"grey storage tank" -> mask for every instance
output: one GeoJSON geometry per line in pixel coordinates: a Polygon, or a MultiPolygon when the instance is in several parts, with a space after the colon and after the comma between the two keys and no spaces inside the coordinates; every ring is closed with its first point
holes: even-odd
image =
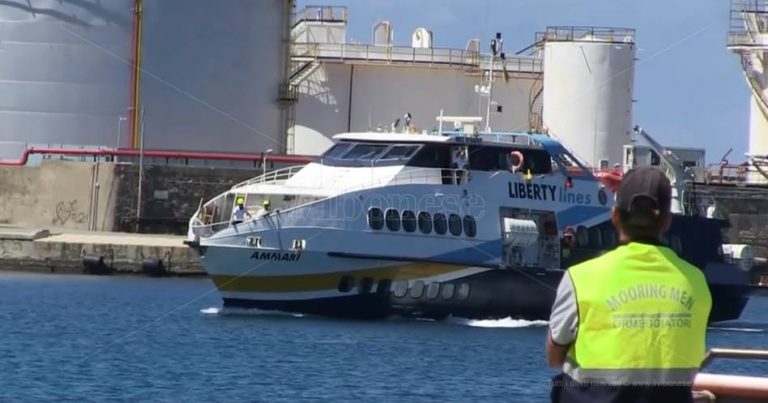
{"type": "Polygon", "coordinates": [[[293,2],[288,0],[231,0],[214,2],[203,0],[9,0],[0,2],[0,141],[45,144],[138,147],[142,126],[144,130],[144,147],[150,149],[257,152],[268,149],[284,150],[283,117],[280,102],[280,85],[285,79],[285,35],[293,2]]]}

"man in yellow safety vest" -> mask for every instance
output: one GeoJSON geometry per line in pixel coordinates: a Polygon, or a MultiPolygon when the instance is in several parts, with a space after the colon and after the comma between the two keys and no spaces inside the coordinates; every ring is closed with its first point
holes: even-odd
{"type": "Polygon", "coordinates": [[[612,222],[620,234],[619,246],[601,256],[571,267],[562,277],[552,309],[546,348],[549,367],[561,367],[563,372],[554,379],[551,395],[552,402],[692,402],[691,385],[704,357],[706,349],[706,330],[711,307],[711,295],[703,272],[681,258],[660,241],[670,225],[672,190],[669,180],[660,170],[650,167],[631,170],[623,178],[612,213],[612,222]]]}

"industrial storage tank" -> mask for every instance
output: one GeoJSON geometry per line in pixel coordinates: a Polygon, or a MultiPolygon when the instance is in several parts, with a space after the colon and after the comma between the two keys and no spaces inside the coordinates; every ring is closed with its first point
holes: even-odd
{"type": "Polygon", "coordinates": [[[144,146],[148,148],[217,151],[259,152],[272,148],[276,153],[283,151],[285,142],[280,92],[286,69],[285,54],[288,49],[284,40],[292,11],[292,2],[285,0],[229,0],[225,1],[195,0],[145,0],[143,10],[140,103],[145,108],[144,123],[144,146]]]}
{"type": "Polygon", "coordinates": [[[622,162],[622,149],[631,139],[635,49],[635,30],[613,28],[551,27],[541,34],[538,42],[543,44],[544,62],[543,127],[554,137],[559,139],[583,162],[598,168],[606,169],[622,162]]]}
{"type": "Polygon", "coordinates": [[[124,131],[130,102],[131,52],[134,0],[72,1],[47,0],[11,0],[0,2],[0,142],[1,157],[18,157],[23,145],[13,143],[44,143],[115,146],[117,139],[118,125],[124,131]]]}
{"type": "Polygon", "coordinates": [[[293,2],[288,0],[232,0],[217,2],[202,0],[34,0],[0,1],[0,141],[13,142],[140,148],[155,149],[256,152],[271,149],[276,153],[284,151],[284,102],[287,95],[280,91],[286,78],[289,25],[293,2]]]}

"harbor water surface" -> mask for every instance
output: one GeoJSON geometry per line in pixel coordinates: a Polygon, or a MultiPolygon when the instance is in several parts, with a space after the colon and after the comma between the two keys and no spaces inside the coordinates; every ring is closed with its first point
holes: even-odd
{"type": "MultiPolygon", "coordinates": [[[[0,401],[266,401],[405,401],[548,402],[549,380],[556,372],[546,367],[543,353],[546,323],[514,320],[480,321],[449,320],[441,322],[406,320],[368,321],[347,321],[282,314],[245,314],[220,311],[220,300],[212,283],[206,279],[155,279],[131,277],[103,277],[7,274],[0,275],[0,401]]],[[[709,329],[709,347],[768,348],[768,299],[753,298],[739,322],[728,323],[709,329]]],[[[724,361],[711,366],[706,372],[725,371],[733,373],[766,375],[767,363],[724,361]]]]}

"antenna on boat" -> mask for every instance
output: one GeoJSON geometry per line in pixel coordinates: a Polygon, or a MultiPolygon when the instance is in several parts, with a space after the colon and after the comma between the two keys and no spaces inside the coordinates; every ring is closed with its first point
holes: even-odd
{"type": "Polygon", "coordinates": [[[443,125],[444,111],[441,107],[440,112],[440,114],[438,120],[438,135],[442,136],[443,132],[443,125]]]}
{"type": "Polygon", "coordinates": [[[503,39],[501,33],[497,31],[495,38],[491,40],[490,47],[490,53],[489,57],[490,61],[488,71],[487,80],[483,80],[483,84],[475,87],[475,91],[482,97],[487,97],[486,113],[485,120],[485,132],[491,132],[491,126],[490,124],[492,108],[495,104],[497,112],[501,112],[502,107],[493,101],[492,95],[494,79],[494,67],[497,57],[502,60],[503,68],[506,77],[507,75],[505,63],[506,58],[503,49],[503,39]]]}

